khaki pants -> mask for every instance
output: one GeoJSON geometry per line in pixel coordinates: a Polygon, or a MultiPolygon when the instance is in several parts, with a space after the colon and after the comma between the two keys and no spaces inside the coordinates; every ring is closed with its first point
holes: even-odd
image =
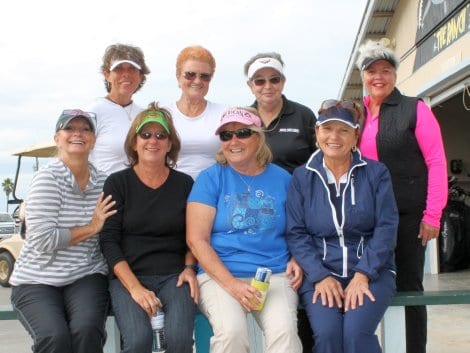
{"type": "MultiPolygon", "coordinates": [[[[249,353],[247,321],[247,314],[237,300],[236,300],[205,273],[197,276],[200,290],[199,310],[208,318],[215,335],[211,338],[210,353],[249,353]]],[[[251,312],[264,334],[265,342],[265,353],[302,353],[301,343],[297,333],[297,315],[298,297],[296,292],[289,286],[289,282],[284,273],[272,274],[270,285],[263,310],[259,312],[251,312]]],[[[242,279],[249,283],[251,279],[242,279]]]]}

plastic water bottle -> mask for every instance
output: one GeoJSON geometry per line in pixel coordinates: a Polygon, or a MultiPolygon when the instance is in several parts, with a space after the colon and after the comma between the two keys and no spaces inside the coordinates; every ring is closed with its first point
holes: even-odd
{"type": "Polygon", "coordinates": [[[153,338],[152,349],[152,353],[165,352],[166,347],[166,343],[164,329],[164,311],[158,308],[156,313],[151,319],[152,332],[153,338]]]}

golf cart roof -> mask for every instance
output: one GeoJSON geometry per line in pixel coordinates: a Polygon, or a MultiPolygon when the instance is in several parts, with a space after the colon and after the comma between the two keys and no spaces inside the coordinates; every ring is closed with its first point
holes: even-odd
{"type": "Polygon", "coordinates": [[[14,151],[11,155],[18,156],[23,156],[43,158],[49,157],[53,157],[57,154],[57,150],[55,142],[46,142],[44,143],[34,144],[22,149],[14,151]]]}

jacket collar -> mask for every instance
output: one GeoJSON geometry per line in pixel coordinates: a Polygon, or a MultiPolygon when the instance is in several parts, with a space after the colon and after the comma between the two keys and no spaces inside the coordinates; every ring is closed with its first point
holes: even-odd
{"type": "MultiPolygon", "coordinates": [[[[323,167],[323,161],[324,153],[318,148],[310,157],[306,164],[306,169],[317,172],[319,174],[326,180],[327,180],[326,170],[323,167]]],[[[356,150],[356,152],[352,152],[352,158],[353,156],[352,162],[349,169],[348,174],[349,175],[351,171],[357,167],[359,167],[367,165],[367,162],[363,159],[361,154],[359,150],[356,150]]]]}

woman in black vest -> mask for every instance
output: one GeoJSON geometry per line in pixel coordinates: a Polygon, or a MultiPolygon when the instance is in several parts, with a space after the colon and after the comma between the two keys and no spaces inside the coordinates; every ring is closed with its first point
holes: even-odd
{"type": "MultiPolygon", "coordinates": [[[[431,110],[418,98],[405,96],[395,87],[399,62],[393,51],[378,42],[369,41],[360,47],[357,63],[363,83],[368,93],[364,98],[365,117],[359,147],[365,157],[382,161],[389,169],[400,215],[396,250],[397,280],[397,291],[423,291],[423,277],[426,245],[428,241],[438,237],[442,211],[446,204],[447,196],[447,173],[445,153],[439,125],[431,110]]],[[[422,306],[406,307],[406,341],[408,353],[422,353],[426,352],[427,319],[426,308],[422,306]]]]}

